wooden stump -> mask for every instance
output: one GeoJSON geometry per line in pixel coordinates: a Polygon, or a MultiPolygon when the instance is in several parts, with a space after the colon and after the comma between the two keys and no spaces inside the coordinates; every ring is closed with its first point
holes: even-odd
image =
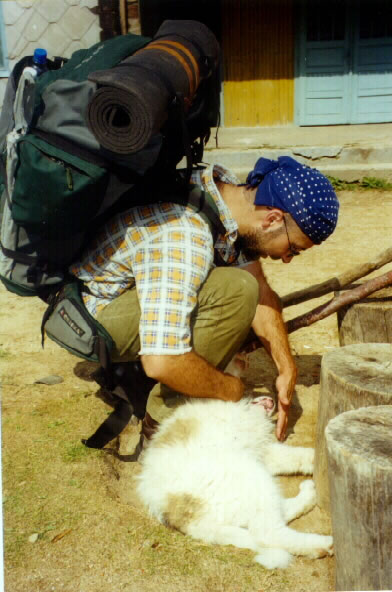
{"type": "Polygon", "coordinates": [[[392,405],[368,407],[344,413],[329,422],[326,431],[326,439],[328,455],[328,468],[331,496],[331,513],[336,561],[336,590],[354,591],[361,590],[388,590],[392,584],[392,562],[391,558],[392,538],[392,405]]]}
{"type": "Polygon", "coordinates": [[[348,307],[344,307],[337,312],[340,345],[347,345],[355,343],[392,343],[392,286],[374,293],[367,298],[348,307]]]}
{"type": "Polygon", "coordinates": [[[321,367],[321,382],[317,425],[316,446],[314,478],[316,487],[318,505],[327,511],[329,510],[329,489],[328,484],[326,451],[324,431],[330,420],[343,412],[361,407],[375,405],[392,404],[392,344],[357,344],[347,346],[331,351],[323,356],[321,367]]]}

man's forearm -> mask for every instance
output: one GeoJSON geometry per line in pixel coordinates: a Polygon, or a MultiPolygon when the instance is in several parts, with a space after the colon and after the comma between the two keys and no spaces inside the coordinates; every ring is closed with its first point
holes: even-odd
{"type": "Polygon", "coordinates": [[[291,354],[286,328],[281,313],[281,308],[279,298],[269,285],[265,277],[260,263],[257,262],[248,266],[247,270],[255,276],[259,283],[259,299],[252,327],[258,337],[275,362],[278,372],[276,384],[278,399],[278,418],[276,432],[278,439],[284,439],[288,420],[288,412],[296,381],[297,373],[295,363],[291,354]]]}
{"type": "Polygon", "coordinates": [[[258,305],[256,311],[255,318],[252,327],[255,332],[274,361],[279,373],[281,373],[290,369],[292,370],[295,366],[291,353],[285,324],[278,306],[278,305],[271,296],[271,300],[258,305]]]}
{"type": "Polygon", "coordinates": [[[239,401],[244,393],[244,386],[241,380],[217,369],[203,358],[194,352],[190,352],[182,355],[164,355],[160,356],[150,355],[142,356],[141,360],[147,375],[172,389],[190,397],[213,398],[230,401],[239,401]]]}
{"type": "Polygon", "coordinates": [[[265,277],[260,262],[255,262],[247,266],[247,271],[256,277],[259,284],[259,301],[252,326],[254,331],[274,361],[279,373],[289,370],[293,370],[295,366],[290,350],[289,342],[285,324],[281,314],[281,307],[279,297],[270,287],[265,277]]]}
{"type": "Polygon", "coordinates": [[[269,295],[267,290],[267,296],[263,303],[258,305],[253,326],[254,330],[275,362],[279,374],[276,381],[276,385],[278,398],[278,418],[276,428],[276,435],[278,439],[283,440],[286,432],[288,421],[288,414],[291,400],[295,386],[297,374],[297,370],[292,356],[290,350],[286,328],[281,315],[278,298],[273,293],[269,295]]]}

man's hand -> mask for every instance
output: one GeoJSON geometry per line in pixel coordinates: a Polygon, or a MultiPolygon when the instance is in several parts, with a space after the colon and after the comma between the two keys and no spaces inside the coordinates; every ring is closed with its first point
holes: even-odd
{"type": "Polygon", "coordinates": [[[270,287],[263,273],[260,262],[256,262],[249,265],[246,269],[255,276],[259,284],[259,301],[252,326],[256,334],[274,361],[278,371],[278,376],[276,383],[278,398],[278,421],[276,431],[277,439],[284,440],[288,419],[288,414],[297,376],[297,372],[294,360],[291,354],[286,328],[282,317],[280,300],[278,296],[270,287]]]}
{"type": "Polygon", "coordinates": [[[291,372],[290,372],[279,375],[276,381],[276,386],[278,398],[278,419],[276,429],[276,435],[277,439],[282,441],[285,438],[288,421],[288,415],[292,397],[296,383],[297,371],[294,366],[291,372]]]}

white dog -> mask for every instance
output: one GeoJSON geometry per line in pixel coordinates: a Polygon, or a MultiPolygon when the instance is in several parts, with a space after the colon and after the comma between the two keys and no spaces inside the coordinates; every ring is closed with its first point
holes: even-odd
{"type": "Polygon", "coordinates": [[[315,493],[313,481],[308,479],[301,484],[299,493],[295,498],[283,499],[273,474],[312,474],[314,452],[311,448],[293,447],[277,442],[272,432],[272,423],[267,416],[273,412],[274,404],[270,397],[259,397],[255,399],[244,399],[237,403],[224,402],[212,399],[191,401],[176,409],[170,417],[163,421],[143,455],[141,473],[138,478],[138,493],[152,515],[164,524],[202,541],[251,549],[257,553],[255,561],[268,568],[287,567],[293,554],[316,558],[332,553],[332,537],[300,532],[288,527],[287,523],[315,506],[315,493]]]}

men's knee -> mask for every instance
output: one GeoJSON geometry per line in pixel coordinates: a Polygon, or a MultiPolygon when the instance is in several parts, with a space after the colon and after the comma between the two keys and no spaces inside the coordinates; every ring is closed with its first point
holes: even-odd
{"type": "Polygon", "coordinates": [[[257,281],[253,275],[246,271],[238,268],[215,268],[211,274],[212,296],[220,300],[222,305],[232,310],[232,314],[240,315],[242,319],[250,324],[253,319],[258,301],[259,295],[259,286],[257,281]]]}
{"type": "Polygon", "coordinates": [[[234,269],[237,273],[235,279],[239,293],[238,300],[240,302],[243,309],[243,315],[247,317],[249,325],[251,324],[254,318],[259,298],[259,285],[255,277],[247,271],[240,269],[234,269]]]}
{"type": "Polygon", "coordinates": [[[240,269],[234,269],[237,273],[238,277],[237,281],[240,287],[243,292],[243,297],[255,308],[257,305],[259,298],[259,285],[255,277],[250,273],[244,270],[240,269]]]}

